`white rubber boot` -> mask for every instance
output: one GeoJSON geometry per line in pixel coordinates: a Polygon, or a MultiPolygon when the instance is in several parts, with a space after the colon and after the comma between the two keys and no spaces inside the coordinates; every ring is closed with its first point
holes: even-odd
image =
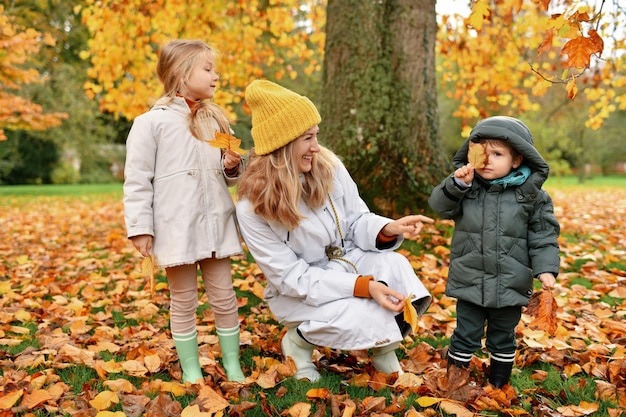
{"type": "Polygon", "coordinates": [[[296,328],[289,328],[285,334],[281,342],[282,352],[285,357],[291,357],[294,362],[297,369],[296,373],[294,376],[297,380],[307,379],[311,382],[317,382],[321,377],[315,365],[312,361],[312,354],[315,346],[307,342],[298,335],[296,328]]]}
{"type": "Polygon", "coordinates": [[[373,348],[372,363],[377,371],[389,374],[396,372],[400,375],[403,374],[399,361],[395,353],[396,348],[399,346],[399,343],[394,343],[389,345],[377,348],[373,348]]]}

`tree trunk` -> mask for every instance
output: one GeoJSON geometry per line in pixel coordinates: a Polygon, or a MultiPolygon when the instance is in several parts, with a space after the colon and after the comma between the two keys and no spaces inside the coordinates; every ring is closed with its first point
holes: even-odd
{"type": "Polygon", "coordinates": [[[359,185],[362,196],[373,210],[389,216],[396,216],[419,211],[427,207],[427,199],[433,185],[439,183],[448,171],[438,136],[435,59],[436,21],[435,0],[387,0],[373,1],[347,0],[328,0],[323,93],[321,97],[322,125],[322,138],[342,159],[359,185]]]}

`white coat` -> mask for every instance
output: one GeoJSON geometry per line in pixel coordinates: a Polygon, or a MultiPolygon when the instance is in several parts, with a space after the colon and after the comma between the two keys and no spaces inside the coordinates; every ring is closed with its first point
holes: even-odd
{"type": "Polygon", "coordinates": [[[418,300],[420,315],[428,308],[432,298],[416,275],[406,257],[393,251],[402,243],[402,237],[388,250],[376,249],[376,238],[380,230],[392,220],[372,213],[360,197],[356,185],[343,165],[338,161],[330,197],[337,212],[336,219],[329,199],[320,209],[312,210],[300,203],[300,210],[306,217],[295,230],[289,231],[282,225],[268,222],[254,213],[249,200],[243,199],[237,203],[237,214],[242,235],[247,246],[266,278],[265,299],[277,320],[285,326],[298,328],[306,340],[316,345],[346,350],[371,348],[401,341],[403,337],[395,320],[396,313],[383,308],[374,299],[354,297],[353,292],[358,275],[373,275],[376,281],[383,281],[406,296],[413,294],[413,300],[418,300]],[[336,259],[330,260],[326,254],[326,246],[342,247],[337,221],[343,235],[343,257],[356,266],[358,273],[349,263],[336,259]]]}
{"type": "MultiPolygon", "coordinates": [[[[153,250],[156,265],[164,267],[188,264],[211,257],[223,258],[242,253],[242,249],[235,222],[235,207],[227,186],[234,184],[224,173],[221,150],[197,139],[191,133],[189,127],[190,110],[184,98],[177,97],[171,102],[164,105],[162,99],[149,111],[135,118],[127,139],[124,190],[124,211],[128,238],[144,234],[154,236],[153,250]]],[[[213,125],[217,130],[217,121],[213,125]]]]}

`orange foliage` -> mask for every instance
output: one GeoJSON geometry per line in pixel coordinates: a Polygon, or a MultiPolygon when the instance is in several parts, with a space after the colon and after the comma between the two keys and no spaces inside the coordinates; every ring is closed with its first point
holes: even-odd
{"type": "Polygon", "coordinates": [[[6,140],[4,129],[44,130],[50,127],[61,125],[61,119],[68,118],[66,113],[45,113],[41,106],[28,100],[9,92],[8,90],[19,90],[23,85],[32,83],[43,82],[45,78],[34,69],[27,66],[31,57],[39,51],[42,45],[54,45],[54,41],[49,34],[38,32],[31,28],[23,28],[15,24],[12,17],[5,13],[4,7],[0,4],[0,45],[2,49],[0,56],[0,140],[6,140]]]}
{"type": "Polygon", "coordinates": [[[472,2],[471,14],[465,19],[458,16],[443,18],[440,27],[437,46],[443,58],[442,71],[443,84],[448,95],[461,103],[454,116],[461,118],[466,131],[478,119],[495,114],[518,116],[526,112],[539,110],[538,98],[548,91],[543,86],[546,82],[564,85],[568,97],[573,100],[578,94],[577,80],[587,86],[586,97],[591,103],[586,126],[595,129],[600,128],[611,112],[626,108],[626,95],[623,88],[626,84],[623,33],[620,32],[626,23],[626,17],[615,2],[597,2],[596,10],[571,0],[556,2],[548,0],[507,0],[497,1],[477,0],[472,2]],[[609,51],[605,50],[605,42],[612,39],[609,51]],[[592,69],[592,75],[585,72],[592,69]]]}

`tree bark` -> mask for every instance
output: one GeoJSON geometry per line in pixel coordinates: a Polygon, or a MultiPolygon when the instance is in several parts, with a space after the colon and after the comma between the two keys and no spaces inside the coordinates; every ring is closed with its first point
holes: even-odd
{"type": "Polygon", "coordinates": [[[435,62],[436,21],[435,0],[383,0],[377,1],[329,0],[327,10],[327,33],[321,102],[323,141],[340,156],[359,185],[363,197],[373,210],[389,216],[396,216],[419,211],[427,207],[427,199],[431,189],[446,175],[448,169],[438,136],[438,123],[435,62]]]}

